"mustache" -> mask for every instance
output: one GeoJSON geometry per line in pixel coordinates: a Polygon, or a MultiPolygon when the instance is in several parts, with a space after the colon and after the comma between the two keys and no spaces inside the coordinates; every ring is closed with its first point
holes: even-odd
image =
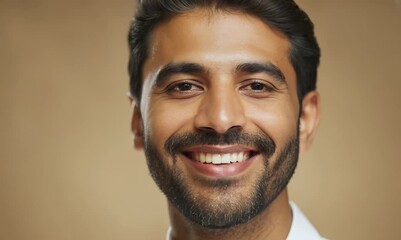
{"type": "Polygon", "coordinates": [[[186,148],[198,145],[238,145],[251,146],[257,149],[257,151],[264,155],[265,157],[269,157],[275,153],[276,149],[276,144],[269,136],[264,133],[260,132],[254,134],[244,132],[242,129],[236,128],[228,129],[223,135],[213,131],[201,131],[191,132],[179,134],[174,134],[167,139],[164,146],[166,151],[170,154],[174,156],[181,151],[186,148]]]}

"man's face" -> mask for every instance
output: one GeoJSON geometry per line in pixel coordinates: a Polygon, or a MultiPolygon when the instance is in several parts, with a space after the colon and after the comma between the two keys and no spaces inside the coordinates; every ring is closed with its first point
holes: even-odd
{"type": "Polygon", "coordinates": [[[198,10],[172,18],[153,30],[149,43],[149,56],[144,64],[142,97],[139,108],[134,111],[133,124],[137,146],[144,145],[149,168],[153,177],[172,205],[189,219],[204,226],[214,228],[229,227],[249,220],[267,207],[286,186],[294,171],[298,156],[298,148],[299,104],[297,94],[295,73],[289,59],[290,43],[284,35],[268,26],[256,17],[239,13],[227,13],[198,10]]]}

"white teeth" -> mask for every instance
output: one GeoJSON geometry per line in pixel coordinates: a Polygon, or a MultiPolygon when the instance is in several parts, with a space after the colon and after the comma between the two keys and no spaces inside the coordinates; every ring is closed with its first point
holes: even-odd
{"type": "Polygon", "coordinates": [[[212,163],[215,164],[221,164],[221,156],[219,155],[213,154],[212,157],[212,163]]]}
{"type": "Polygon", "coordinates": [[[232,154],[224,154],[222,155],[221,156],[221,162],[224,163],[230,163],[230,155],[232,154]]]}
{"type": "Polygon", "coordinates": [[[238,162],[242,162],[244,158],[244,153],[242,152],[241,151],[238,155],[238,159],[237,157],[238,161],[238,162]]]}
{"type": "Polygon", "coordinates": [[[206,163],[212,163],[212,156],[209,152],[207,155],[206,153],[206,163]]]}
{"type": "Polygon", "coordinates": [[[205,163],[206,161],[206,155],[202,153],[198,153],[200,154],[197,154],[197,159],[201,160],[200,161],[200,162],[205,163]]]}
{"type": "Polygon", "coordinates": [[[235,163],[233,162],[238,162],[238,153],[234,153],[232,154],[231,155],[230,162],[235,163]]]}
{"type": "Polygon", "coordinates": [[[243,157],[243,161],[248,160],[246,159],[250,158],[250,153],[248,152],[249,153],[244,153],[243,157]]]}
{"type": "Polygon", "coordinates": [[[233,163],[238,162],[242,162],[248,159],[249,157],[249,153],[240,152],[238,153],[233,153],[219,154],[203,153],[199,153],[193,154],[194,157],[196,161],[198,161],[202,163],[223,164],[233,163]]]}

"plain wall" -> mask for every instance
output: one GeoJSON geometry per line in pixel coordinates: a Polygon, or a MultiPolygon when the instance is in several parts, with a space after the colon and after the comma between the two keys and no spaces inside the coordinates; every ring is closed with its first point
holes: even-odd
{"type": "MultiPolygon", "coordinates": [[[[127,61],[128,57],[127,29],[134,10],[134,0],[98,1],[82,0],[0,0],[0,217],[0,239],[9,240],[162,239],[169,224],[165,200],[149,176],[143,153],[133,150],[130,129],[130,108],[126,93],[128,89],[127,61]]],[[[318,87],[322,96],[322,118],[318,134],[310,152],[302,156],[295,176],[290,185],[290,194],[323,235],[331,239],[397,239],[401,234],[401,159],[400,155],[401,115],[401,6],[397,1],[389,0],[344,1],[298,0],[299,4],[307,11],[315,23],[316,31],[322,50],[322,55],[318,87]]]]}

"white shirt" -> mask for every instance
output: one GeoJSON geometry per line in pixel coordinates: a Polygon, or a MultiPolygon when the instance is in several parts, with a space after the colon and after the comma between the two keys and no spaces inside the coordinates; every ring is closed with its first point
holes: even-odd
{"type": "Polygon", "coordinates": [[[318,232],[294,202],[290,202],[290,204],[292,211],[292,222],[291,227],[289,233],[286,240],[325,240],[325,238],[321,237],[318,232]]]}
{"type": "MultiPolygon", "coordinates": [[[[287,237],[287,240],[325,240],[325,238],[321,237],[318,232],[301,211],[294,202],[290,202],[290,204],[292,211],[292,222],[289,233],[287,237]]],[[[171,235],[171,227],[170,227],[167,232],[166,240],[172,240],[171,235]]]]}

